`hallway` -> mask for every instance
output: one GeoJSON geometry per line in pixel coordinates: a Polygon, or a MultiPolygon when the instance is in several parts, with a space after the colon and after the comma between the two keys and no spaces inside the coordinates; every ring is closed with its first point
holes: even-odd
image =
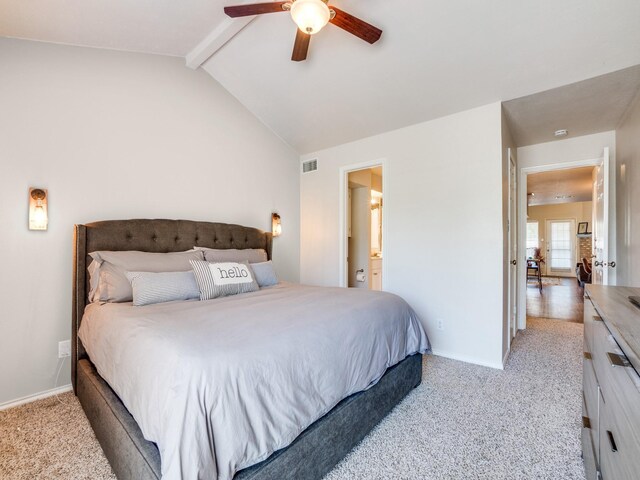
{"type": "Polygon", "coordinates": [[[578,323],[583,323],[583,289],[579,287],[575,278],[544,277],[550,284],[543,284],[542,294],[536,285],[528,284],[527,287],[526,313],[528,318],[534,317],[558,319],[578,323]],[[555,285],[552,283],[560,283],[555,285]]]}

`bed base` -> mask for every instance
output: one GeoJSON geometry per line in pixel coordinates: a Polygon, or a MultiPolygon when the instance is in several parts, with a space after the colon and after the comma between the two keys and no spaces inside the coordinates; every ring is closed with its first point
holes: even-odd
{"type": "MultiPolygon", "coordinates": [[[[276,452],[264,461],[237,473],[233,480],[319,480],[343,458],[414,388],[420,384],[422,373],[422,354],[414,354],[388,370],[378,383],[368,390],[354,394],[342,401],[328,413],[309,427],[289,446],[276,452]]],[[[77,366],[77,386],[76,393],[100,444],[116,475],[119,480],[159,480],[161,476],[160,455],[155,444],[144,439],[137,423],[114,392],[99,375],[89,359],[81,359],[77,366]]]]}

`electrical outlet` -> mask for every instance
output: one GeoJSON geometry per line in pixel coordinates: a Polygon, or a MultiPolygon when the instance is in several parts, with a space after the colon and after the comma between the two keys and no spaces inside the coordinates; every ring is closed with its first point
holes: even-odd
{"type": "Polygon", "coordinates": [[[444,320],[442,319],[436,319],[437,329],[443,331],[444,329],[444,320]]]}
{"type": "Polygon", "coordinates": [[[71,356],[71,347],[70,340],[65,340],[67,341],[62,341],[58,343],[58,358],[62,358],[71,356]]]}

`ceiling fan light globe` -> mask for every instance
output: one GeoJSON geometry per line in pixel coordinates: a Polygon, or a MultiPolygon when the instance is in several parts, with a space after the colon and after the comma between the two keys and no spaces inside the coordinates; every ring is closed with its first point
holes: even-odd
{"type": "Polygon", "coordinates": [[[321,30],[330,20],[330,11],[326,3],[321,0],[295,0],[291,6],[291,14],[292,18],[302,32],[308,34],[314,34],[321,30]]]}

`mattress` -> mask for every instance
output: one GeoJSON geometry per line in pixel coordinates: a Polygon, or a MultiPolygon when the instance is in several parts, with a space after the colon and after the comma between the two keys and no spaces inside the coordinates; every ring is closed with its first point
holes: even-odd
{"type": "Polygon", "coordinates": [[[257,463],[290,444],[303,430],[330,410],[345,397],[373,386],[388,368],[414,353],[429,352],[429,342],[416,314],[401,298],[385,292],[281,284],[255,292],[207,301],[172,302],[135,308],[130,304],[91,304],[86,309],[79,332],[80,339],[101,376],[107,381],[136,420],[145,438],[156,443],[160,452],[163,479],[232,478],[237,471],[257,463]]]}

